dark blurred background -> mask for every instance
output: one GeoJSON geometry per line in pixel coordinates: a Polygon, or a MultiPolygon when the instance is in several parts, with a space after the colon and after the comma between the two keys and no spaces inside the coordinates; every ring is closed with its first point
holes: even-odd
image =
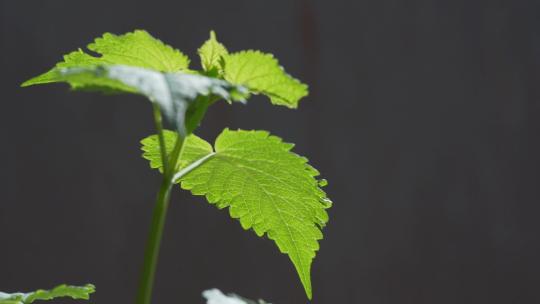
{"type": "MultiPolygon", "coordinates": [[[[312,92],[296,111],[271,106],[262,98],[254,98],[247,106],[220,104],[211,109],[198,134],[213,140],[223,127],[267,130],[297,144],[295,151],[308,157],[330,182],[327,191],[334,202],[330,221],[313,267],[314,303],[539,303],[540,204],[540,1],[427,1],[423,0],[295,1],[3,1],[1,10],[2,38],[0,214],[0,290],[12,291],[51,287],[62,282],[77,284],[92,282],[98,286],[92,303],[133,303],[144,247],[159,177],[140,156],[139,140],[154,132],[150,106],[143,98],[69,92],[64,84],[20,89],[19,83],[52,67],[63,54],[83,46],[106,31],[120,34],[140,27],[191,56],[193,68],[199,66],[196,50],[213,28],[231,51],[252,48],[274,53],[290,73],[310,84],[312,92]]],[[[273,242],[243,231],[238,223],[198,197],[176,190],[170,206],[155,288],[155,303],[202,303],[200,291],[214,286],[253,298],[261,297],[278,304],[307,303],[304,292],[288,257],[279,253],[273,242]]]]}

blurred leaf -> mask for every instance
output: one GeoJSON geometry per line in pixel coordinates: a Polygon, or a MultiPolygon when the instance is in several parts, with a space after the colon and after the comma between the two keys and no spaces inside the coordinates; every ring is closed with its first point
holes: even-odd
{"type": "Polygon", "coordinates": [[[207,301],[207,304],[272,304],[266,302],[262,300],[255,301],[244,298],[235,294],[231,294],[225,295],[220,290],[216,289],[205,290],[202,294],[207,301]]]}
{"type": "Polygon", "coordinates": [[[40,300],[50,300],[62,297],[69,297],[73,299],[83,299],[88,300],[90,294],[95,292],[95,286],[91,284],[88,284],[84,286],[78,286],[60,285],[50,290],[38,290],[33,292],[25,293],[15,293],[11,294],[0,292],[0,304],[29,304],[35,301],[40,300]]]}
{"type": "Polygon", "coordinates": [[[166,120],[181,134],[185,136],[189,133],[186,127],[186,113],[188,109],[194,102],[198,96],[217,96],[229,101],[243,98],[247,92],[243,87],[231,84],[223,80],[199,75],[183,73],[165,73],[144,68],[121,65],[102,65],[98,66],[64,68],[57,70],[58,75],[55,80],[78,84],[81,88],[87,88],[99,83],[106,83],[115,88],[123,86],[131,91],[145,96],[151,101],[158,104],[166,120]]]}

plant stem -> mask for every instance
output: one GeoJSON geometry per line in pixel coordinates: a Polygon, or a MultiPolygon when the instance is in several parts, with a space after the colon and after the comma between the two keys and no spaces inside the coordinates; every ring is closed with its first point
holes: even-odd
{"type": "Polygon", "coordinates": [[[163,168],[163,173],[166,174],[169,172],[169,162],[167,161],[162,161],[167,159],[167,151],[164,138],[163,131],[162,117],[161,112],[159,107],[157,103],[152,102],[154,120],[156,129],[158,133],[158,137],[160,148],[162,162],[163,168]]]}
{"type": "Polygon", "coordinates": [[[172,184],[168,176],[164,175],[157,197],[153,212],[152,220],[149,233],[148,239],[145,250],[144,264],[137,298],[137,304],[150,304],[151,302],[152,291],[155,274],[164,225],[170,197],[171,188],[172,184]]]}
{"type": "Polygon", "coordinates": [[[160,145],[162,162],[164,170],[163,177],[156,200],[153,212],[151,224],[145,251],[144,262],[136,302],[138,304],[151,304],[153,286],[160,248],[171,191],[173,183],[173,179],[179,156],[181,152],[185,138],[179,135],[169,158],[166,152],[161,117],[161,113],[158,106],[154,106],[154,118],[159,139],[160,145]]]}

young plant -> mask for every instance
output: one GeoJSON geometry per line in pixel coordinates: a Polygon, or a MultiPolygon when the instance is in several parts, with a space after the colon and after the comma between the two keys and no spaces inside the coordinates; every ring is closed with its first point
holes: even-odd
{"type": "Polygon", "coordinates": [[[200,124],[209,106],[222,99],[230,103],[246,101],[252,94],[265,94],[274,105],[296,108],[300,99],[308,94],[307,86],[285,72],[276,59],[270,54],[252,50],[230,53],[224,45],[217,41],[215,33],[211,32],[210,37],[199,49],[202,71],[190,70],[188,57],[142,30],[138,30],[123,35],[105,34],[87,46],[89,50],[100,55],[96,57],[80,49],[64,56],[64,60],[49,71],[25,82],[21,86],[61,82],[66,82],[75,90],[138,94],[147,97],[153,107],[153,116],[157,133],[142,140],[143,157],[149,160],[151,167],[159,170],[163,175],[154,208],[137,299],[137,304],[149,304],[164,224],[172,187],[176,184],[195,195],[205,196],[208,202],[220,209],[228,208],[231,217],[237,219],[245,230],[252,229],[260,237],[265,235],[275,242],[281,252],[287,254],[295,267],[308,298],[312,298],[310,271],[312,262],[319,247],[318,240],[323,238],[321,230],[329,219],[326,210],[332,205],[322,188],[327,181],[317,179],[319,172],[307,163],[307,159],[292,152],[293,144],[286,143],[265,131],[223,130],[213,145],[192,133],[200,124]],[[162,120],[173,129],[165,131],[162,120]]]}

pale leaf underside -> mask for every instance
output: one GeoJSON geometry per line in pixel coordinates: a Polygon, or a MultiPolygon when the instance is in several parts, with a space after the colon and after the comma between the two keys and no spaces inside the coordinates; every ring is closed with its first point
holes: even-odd
{"type": "MultiPolygon", "coordinates": [[[[107,33],[88,45],[88,49],[102,55],[97,57],[88,54],[81,50],[70,53],[50,71],[26,81],[22,86],[59,82],[68,82],[73,89],[100,91],[110,93],[140,93],[159,105],[167,121],[181,134],[185,136],[191,131],[186,125],[186,113],[198,96],[206,96],[210,95],[230,101],[243,101],[248,93],[246,89],[240,86],[231,84],[224,80],[200,75],[188,70],[189,59],[179,51],[154,38],[145,31],[137,31],[118,36],[113,34],[107,33]]],[[[215,56],[217,42],[213,42],[212,56],[215,56]]]]}
{"type": "Polygon", "coordinates": [[[231,84],[223,80],[194,74],[180,73],[165,73],[144,68],[121,65],[109,65],[103,66],[68,68],[58,69],[58,79],[68,82],[73,81],[79,84],[91,84],[100,81],[106,81],[117,82],[121,85],[131,88],[134,92],[144,95],[151,101],[157,103],[166,119],[181,135],[186,136],[187,132],[185,124],[186,112],[198,96],[216,96],[229,101],[236,99],[242,99],[247,93],[245,88],[231,84]]]}

